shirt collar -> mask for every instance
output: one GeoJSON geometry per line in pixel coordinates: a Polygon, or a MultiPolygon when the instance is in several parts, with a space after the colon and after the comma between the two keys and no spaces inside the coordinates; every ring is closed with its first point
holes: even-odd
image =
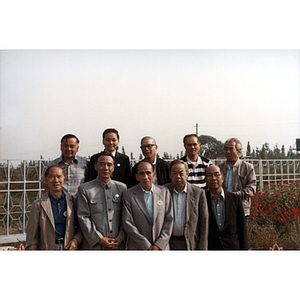
{"type": "Polygon", "coordinates": [[[106,183],[102,182],[97,176],[96,181],[97,183],[101,188],[106,189],[106,187],[107,185],[107,188],[111,188],[111,180],[110,180],[106,183]]]}
{"type": "Polygon", "coordinates": [[[48,193],[50,200],[55,201],[60,200],[64,200],[65,199],[65,195],[63,189],[62,192],[62,196],[59,198],[56,197],[51,194],[50,195],[50,190],[48,193]]]}
{"type": "Polygon", "coordinates": [[[222,188],[221,192],[219,196],[220,197],[215,197],[210,191],[211,199],[215,198],[216,199],[217,199],[221,197],[221,199],[225,199],[225,194],[223,188],[222,188]]]}
{"type": "MultiPolygon", "coordinates": [[[[78,163],[78,156],[76,153],[75,156],[73,159],[74,162],[77,163],[78,163]]],[[[64,162],[62,153],[61,156],[59,158],[59,163],[62,162],[64,162]]]]}
{"type": "Polygon", "coordinates": [[[186,182],[184,189],[179,193],[177,192],[174,185],[173,186],[173,191],[177,194],[183,193],[187,193],[187,184],[186,182]]]}
{"type": "MultiPolygon", "coordinates": [[[[201,164],[202,164],[202,160],[200,156],[198,154],[198,158],[196,164],[196,165],[201,164]]],[[[187,154],[187,163],[190,164],[195,164],[195,162],[192,162],[188,156],[187,154]]]]}
{"type": "Polygon", "coordinates": [[[151,191],[148,191],[144,190],[142,186],[140,184],[141,190],[142,188],[143,193],[151,193],[152,192],[153,194],[153,183],[150,190],[151,191]]]}

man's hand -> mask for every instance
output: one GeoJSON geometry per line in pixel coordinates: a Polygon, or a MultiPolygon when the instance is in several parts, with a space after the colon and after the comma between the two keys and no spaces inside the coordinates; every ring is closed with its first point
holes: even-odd
{"type": "Polygon", "coordinates": [[[114,239],[106,237],[103,237],[98,243],[107,250],[117,250],[118,248],[118,247],[122,241],[122,239],[118,237],[114,239]]]}
{"type": "Polygon", "coordinates": [[[152,251],[155,250],[160,250],[160,248],[158,247],[159,246],[153,245],[148,249],[152,251]]]}
{"type": "Polygon", "coordinates": [[[66,247],[67,250],[77,250],[78,246],[79,243],[77,239],[75,239],[75,238],[71,240],[66,247]]]}

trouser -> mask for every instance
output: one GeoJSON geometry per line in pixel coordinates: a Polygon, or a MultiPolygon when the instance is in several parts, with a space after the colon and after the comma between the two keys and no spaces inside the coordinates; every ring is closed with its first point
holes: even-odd
{"type": "Polygon", "coordinates": [[[187,250],[187,246],[186,241],[184,236],[181,237],[171,236],[169,243],[170,246],[170,250],[187,250]]]}

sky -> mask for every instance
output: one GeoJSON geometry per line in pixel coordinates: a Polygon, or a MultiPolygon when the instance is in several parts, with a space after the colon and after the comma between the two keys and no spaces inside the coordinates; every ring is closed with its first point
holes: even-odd
{"type": "Polygon", "coordinates": [[[295,139],[300,138],[299,73],[299,50],[293,50],[42,50],[0,50],[0,159],[39,159],[41,154],[46,159],[54,159],[60,155],[60,140],[63,134],[74,133],[80,140],[79,155],[86,157],[102,150],[102,133],[106,128],[115,127],[120,133],[120,151],[123,145],[128,156],[132,152],[136,159],[140,154],[140,141],[143,136],[149,135],[154,137],[158,145],[158,152],[161,156],[165,152],[174,155],[184,150],[182,140],[184,134],[195,133],[198,122],[200,134],[210,135],[223,142],[230,137],[240,138],[245,151],[249,140],[252,149],[259,148],[267,141],[271,147],[285,145],[286,151],[290,146],[295,147],[295,139]]]}

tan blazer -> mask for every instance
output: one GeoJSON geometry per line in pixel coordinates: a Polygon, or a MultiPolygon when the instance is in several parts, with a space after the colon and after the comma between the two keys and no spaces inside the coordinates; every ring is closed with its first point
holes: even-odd
{"type": "Polygon", "coordinates": [[[166,188],[161,186],[153,185],[153,225],[150,217],[146,204],[141,186],[139,184],[123,192],[122,198],[123,206],[123,227],[127,234],[128,238],[128,250],[147,250],[154,244],[163,250],[169,250],[169,240],[172,232],[173,224],[173,213],[171,197],[169,190],[166,188]]]}
{"type": "MultiPolygon", "coordinates": [[[[233,166],[233,192],[234,192],[241,197],[242,202],[245,214],[250,214],[251,201],[251,197],[256,193],[256,177],[253,165],[239,158],[233,166]]],[[[225,188],[226,177],[227,169],[227,160],[219,165],[221,172],[224,176],[223,188],[225,188]]]]}
{"type": "MultiPolygon", "coordinates": [[[[33,202],[29,217],[28,222],[26,233],[26,243],[25,250],[55,250],[55,225],[52,211],[51,202],[47,192],[45,192],[40,200],[39,198],[33,202]]],[[[81,243],[83,239],[81,232],[79,227],[76,228],[75,219],[75,207],[76,203],[74,197],[64,191],[66,198],[67,211],[66,228],[64,242],[65,247],[74,237],[81,243]]]]}
{"type": "MultiPolygon", "coordinates": [[[[209,217],[207,203],[205,193],[203,189],[187,182],[186,212],[185,217],[185,223],[184,234],[187,246],[187,250],[208,250],[208,235],[209,217]]],[[[164,185],[169,189],[173,200],[173,191],[174,187],[173,183],[164,185]]]]}

